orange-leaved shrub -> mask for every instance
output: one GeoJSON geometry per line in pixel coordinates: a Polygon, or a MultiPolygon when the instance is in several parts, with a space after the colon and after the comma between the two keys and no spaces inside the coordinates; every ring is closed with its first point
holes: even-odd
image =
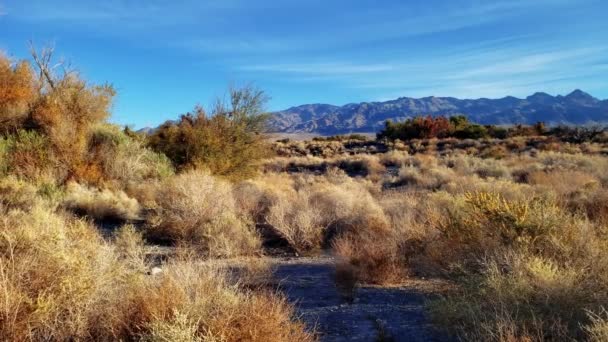
{"type": "Polygon", "coordinates": [[[2,86],[0,92],[0,133],[8,140],[22,140],[29,137],[30,150],[24,154],[17,151],[9,151],[11,165],[18,175],[28,178],[37,178],[30,169],[39,167],[34,163],[46,163],[41,156],[57,161],[55,166],[64,169],[54,174],[60,182],[70,179],[77,179],[97,181],[101,178],[100,171],[96,169],[94,161],[87,160],[87,149],[92,127],[108,118],[114,92],[110,85],[89,85],[75,73],[67,72],[59,76],[54,74],[49,66],[50,56],[42,62],[38,58],[39,77],[26,62],[21,62],[13,67],[5,57],[0,56],[0,82],[2,86]],[[33,138],[36,133],[43,140],[45,144],[36,144],[33,138]]]}

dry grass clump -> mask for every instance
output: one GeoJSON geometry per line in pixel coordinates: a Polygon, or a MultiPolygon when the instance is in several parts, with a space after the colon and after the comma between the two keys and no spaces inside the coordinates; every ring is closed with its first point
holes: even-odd
{"type": "Polygon", "coordinates": [[[600,156],[577,154],[572,154],[549,152],[544,152],[539,154],[537,158],[546,170],[569,170],[587,173],[595,177],[604,185],[608,184],[608,175],[604,170],[608,169],[608,158],[600,156]]]}
{"type": "Polygon", "coordinates": [[[574,212],[583,212],[591,220],[595,222],[599,226],[608,227],[608,190],[606,187],[592,190],[584,189],[570,198],[568,205],[574,212]]]}
{"type": "Polygon", "coordinates": [[[328,169],[329,160],[313,156],[299,156],[295,157],[277,157],[266,160],[263,166],[263,170],[268,173],[276,173],[287,172],[291,173],[296,172],[324,172],[328,169]]]}
{"type": "Polygon", "coordinates": [[[322,208],[313,200],[311,191],[305,189],[288,193],[278,194],[272,201],[269,207],[266,217],[266,222],[272,226],[294,249],[300,253],[309,253],[319,250],[322,244],[326,226],[325,218],[321,214],[322,208]]]}
{"type": "Polygon", "coordinates": [[[111,330],[118,322],[113,321],[112,313],[108,308],[109,302],[117,302],[124,284],[121,280],[126,273],[124,268],[116,262],[116,256],[110,247],[102,242],[100,237],[88,223],[53,213],[44,207],[36,206],[28,212],[17,210],[4,211],[0,223],[0,286],[2,294],[0,305],[0,340],[25,341],[92,339],[93,333],[100,339],[112,338],[111,330]]]}
{"type": "Polygon", "coordinates": [[[596,178],[589,174],[581,171],[571,170],[557,170],[553,171],[545,172],[540,171],[534,172],[528,175],[527,180],[529,184],[542,186],[548,190],[554,192],[560,196],[566,197],[585,189],[589,190],[599,186],[599,182],[596,178]]]}
{"type": "Polygon", "coordinates": [[[445,185],[453,181],[456,175],[452,170],[444,167],[436,166],[428,169],[420,168],[421,169],[411,166],[407,166],[400,168],[398,178],[393,184],[395,186],[405,186],[433,190],[439,189],[445,185]]]}
{"type": "Polygon", "coordinates": [[[294,247],[299,253],[311,253],[324,246],[328,246],[331,239],[339,234],[348,230],[357,230],[368,222],[384,220],[383,213],[364,184],[343,176],[336,175],[322,180],[309,177],[298,178],[293,189],[283,192],[277,192],[270,200],[266,221],[294,247]]]}
{"type": "Polygon", "coordinates": [[[475,193],[467,195],[448,211],[447,219],[438,227],[442,233],[439,238],[427,247],[426,254],[435,258],[435,262],[459,277],[462,287],[461,292],[439,302],[435,308],[436,316],[467,338],[477,340],[504,340],[506,331],[517,339],[526,338],[533,340],[550,338],[563,339],[582,338],[584,333],[580,326],[589,323],[587,311],[596,312],[608,303],[606,283],[608,260],[605,248],[608,244],[600,228],[588,221],[563,209],[550,197],[513,201],[507,201],[497,193],[475,193]]]}
{"type": "Polygon", "coordinates": [[[236,284],[228,283],[228,275],[220,268],[189,259],[175,260],[164,266],[160,274],[146,276],[141,235],[128,226],[120,230],[113,245],[104,242],[94,228],[85,221],[54,212],[43,206],[35,206],[30,212],[3,209],[0,228],[0,339],[14,341],[37,341],[60,340],[96,341],[119,340],[170,341],[182,340],[191,341],[313,341],[312,336],[304,330],[303,324],[294,320],[292,309],[284,299],[268,294],[245,291],[236,284]]]}
{"type": "Polygon", "coordinates": [[[126,221],[139,219],[141,209],[137,200],[128,196],[126,193],[120,190],[100,189],[91,188],[77,183],[71,182],[66,187],[66,191],[62,205],[67,209],[81,215],[85,215],[97,220],[103,221],[107,220],[122,221],[126,221]]]}
{"type": "Polygon", "coordinates": [[[25,211],[30,210],[37,205],[41,204],[45,204],[50,206],[54,206],[61,194],[59,189],[52,184],[44,184],[35,185],[12,176],[4,178],[0,178],[0,204],[6,209],[19,209],[25,211]]]}
{"type": "MultiPolygon", "coordinates": [[[[332,247],[334,253],[342,259],[338,264],[338,270],[350,270],[356,280],[361,282],[375,284],[389,284],[398,282],[403,280],[406,274],[406,270],[403,266],[405,263],[403,259],[405,256],[400,253],[399,238],[393,234],[393,232],[382,226],[369,226],[364,229],[343,233],[334,240],[332,247]]],[[[339,279],[341,285],[348,288],[349,278],[343,275],[349,273],[344,273],[339,279]]]]}
{"type": "Polygon", "coordinates": [[[431,274],[426,261],[422,257],[427,242],[437,235],[437,230],[432,227],[439,214],[438,209],[432,206],[426,194],[401,192],[393,192],[382,195],[377,201],[379,208],[378,215],[368,217],[368,221],[357,225],[357,229],[348,230],[336,238],[333,243],[333,250],[342,259],[338,267],[344,270],[353,269],[358,281],[377,284],[386,284],[397,283],[404,280],[407,276],[418,273],[431,274]]]}
{"type": "Polygon", "coordinates": [[[312,336],[304,330],[303,324],[293,321],[293,311],[284,299],[263,293],[258,294],[243,292],[237,286],[227,283],[225,273],[220,269],[192,261],[177,261],[166,266],[161,274],[145,284],[135,292],[130,305],[133,311],[129,319],[133,327],[141,327],[138,333],[143,340],[158,341],[173,341],[178,340],[197,341],[313,341],[312,336]]]}
{"type": "Polygon", "coordinates": [[[255,231],[252,223],[247,220],[245,216],[238,213],[232,191],[232,185],[200,171],[191,171],[168,179],[159,189],[156,195],[155,202],[157,206],[155,214],[149,219],[150,224],[146,234],[150,238],[157,241],[190,245],[197,248],[203,254],[215,257],[227,257],[239,255],[250,255],[258,252],[260,245],[260,239],[255,231]]]}
{"type": "Polygon", "coordinates": [[[588,335],[589,341],[595,342],[608,341],[608,314],[606,309],[602,309],[600,313],[589,313],[589,315],[591,322],[585,329],[588,335]]]}
{"type": "Polygon", "coordinates": [[[510,179],[511,173],[504,161],[495,159],[486,159],[460,154],[456,155],[445,159],[447,166],[454,169],[454,171],[462,175],[467,175],[476,174],[482,178],[503,178],[510,179]]]}
{"type": "Polygon", "coordinates": [[[368,155],[361,155],[356,157],[346,158],[342,158],[336,163],[338,167],[346,172],[347,174],[355,176],[356,175],[366,177],[373,180],[379,180],[386,169],[385,169],[384,165],[382,165],[377,157],[368,155]]]}

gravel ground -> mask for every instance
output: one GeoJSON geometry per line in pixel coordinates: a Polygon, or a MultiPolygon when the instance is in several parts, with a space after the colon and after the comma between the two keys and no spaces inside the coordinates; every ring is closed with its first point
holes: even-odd
{"type": "Polygon", "coordinates": [[[348,341],[449,341],[453,340],[434,329],[427,317],[424,308],[425,301],[442,285],[428,280],[414,280],[403,285],[394,287],[360,286],[356,291],[353,302],[349,303],[336,288],[334,281],[334,259],[327,257],[322,258],[286,258],[276,259],[274,278],[278,287],[295,306],[299,315],[318,335],[321,342],[348,341]]]}

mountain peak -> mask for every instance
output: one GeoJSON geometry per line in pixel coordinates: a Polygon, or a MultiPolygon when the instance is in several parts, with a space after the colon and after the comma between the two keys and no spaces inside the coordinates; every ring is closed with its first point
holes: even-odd
{"type": "Polygon", "coordinates": [[[529,102],[544,103],[550,102],[555,99],[554,97],[544,92],[537,92],[532,95],[527,97],[526,100],[531,101],[529,102]]]}
{"type": "Polygon", "coordinates": [[[566,98],[587,99],[595,99],[591,95],[579,89],[576,89],[566,96],[566,98]]]}

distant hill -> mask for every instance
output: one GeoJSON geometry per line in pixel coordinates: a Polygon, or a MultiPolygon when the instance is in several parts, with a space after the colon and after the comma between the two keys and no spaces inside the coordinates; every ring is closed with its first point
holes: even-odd
{"type": "Polygon", "coordinates": [[[326,104],[308,104],[273,113],[270,120],[271,131],[286,133],[312,133],[329,135],[353,132],[375,132],[383,127],[386,120],[400,121],[418,115],[449,116],[457,114],[464,114],[473,122],[484,124],[514,124],[518,123],[531,124],[542,121],[550,125],[563,124],[580,124],[608,123],[608,100],[602,101],[580,90],[576,90],[565,96],[554,96],[539,92],[522,99],[510,96],[499,99],[459,99],[451,97],[436,97],[414,98],[404,97],[384,102],[367,102],[337,106],[326,104]]]}

